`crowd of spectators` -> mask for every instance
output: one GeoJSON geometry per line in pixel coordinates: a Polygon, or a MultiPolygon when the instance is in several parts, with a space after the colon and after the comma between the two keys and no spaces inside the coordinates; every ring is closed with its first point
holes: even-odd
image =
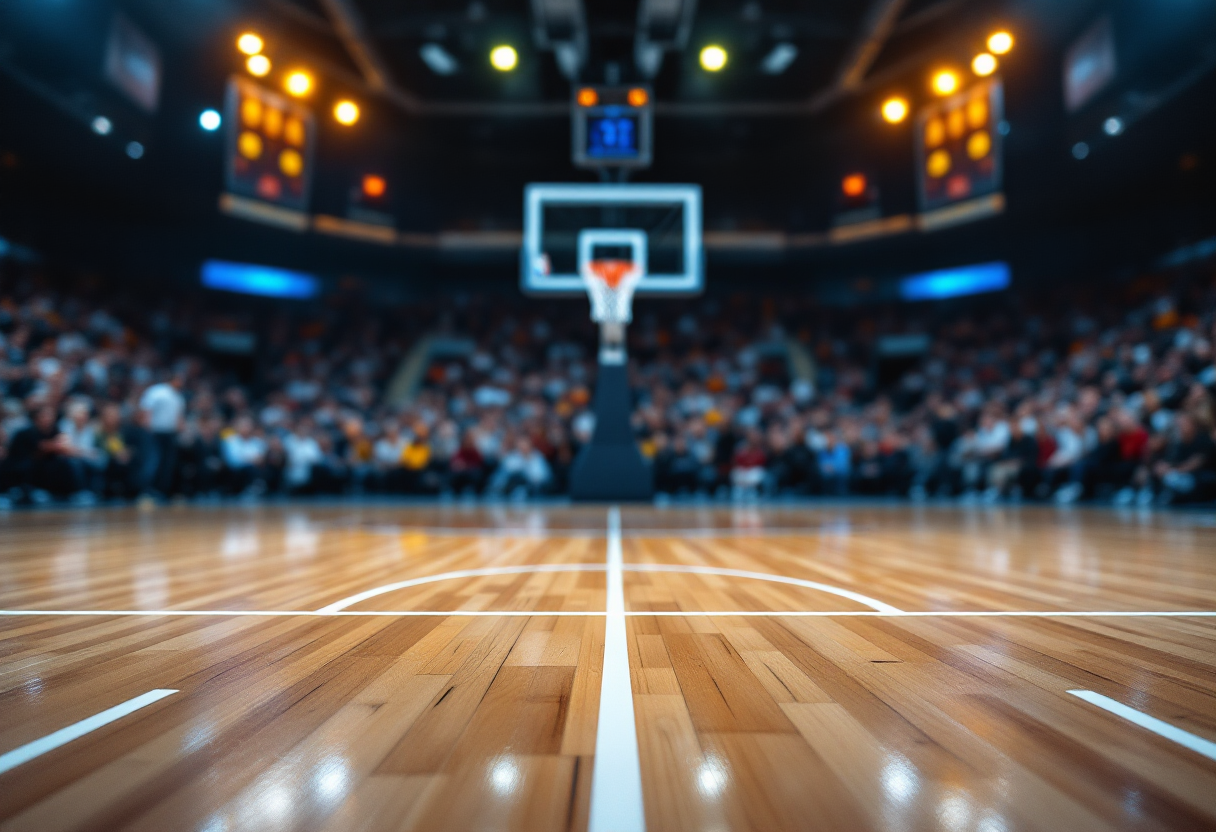
{"type": "MultiPolygon", "coordinates": [[[[661,494],[737,498],[856,495],[1078,501],[1154,504],[1215,499],[1216,286],[1206,277],[1140,279],[1107,291],[1091,286],[960,303],[825,309],[807,300],[746,297],[638,302],[629,335],[634,430],[661,494]],[[892,366],[881,347],[891,337],[922,344],[921,352],[892,366]]],[[[239,313],[216,312],[197,299],[175,302],[47,290],[21,282],[0,290],[0,506],[65,499],[75,502],[376,493],[515,497],[563,494],[576,453],[593,433],[594,331],[574,300],[541,305],[498,298],[453,297],[438,305],[392,308],[268,305],[239,313]],[[424,335],[433,346],[418,389],[389,393],[389,381],[424,335]]]]}

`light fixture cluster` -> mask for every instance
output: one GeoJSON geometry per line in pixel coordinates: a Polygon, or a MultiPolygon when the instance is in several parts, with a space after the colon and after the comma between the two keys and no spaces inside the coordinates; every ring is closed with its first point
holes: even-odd
{"type": "MultiPolygon", "coordinates": [[[[989,35],[986,41],[986,51],[981,51],[974,56],[970,65],[974,75],[981,78],[990,76],[995,73],[999,65],[997,56],[1007,54],[1012,50],[1014,43],[1013,35],[1005,30],[997,30],[989,35]]],[[[928,85],[931,92],[938,97],[950,96],[964,87],[963,75],[956,69],[948,66],[935,69],[929,76],[928,85]]],[[[891,95],[881,103],[880,112],[884,121],[893,124],[902,123],[907,117],[911,109],[907,98],[899,95],[891,95]]]]}
{"type": "MultiPolygon", "coordinates": [[[[239,35],[236,42],[237,51],[246,56],[245,68],[253,77],[264,78],[270,74],[273,66],[269,56],[265,53],[266,43],[263,37],[251,30],[239,35]]],[[[297,98],[305,98],[312,94],[316,86],[314,78],[306,68],[294,67],[282,75],[282,88],[290,95],[297,98]]],[[[335,122],[344,126],[351,126],[358,122],[361,112],[359,105],[353,100],[342,98],[334,103],[332,111],[335,122]]],[[[209,109],[200,114],[199,123],[204,130],[211,131],[217,130],[221,122],[220,114],[215,109],[209,109]]]]}

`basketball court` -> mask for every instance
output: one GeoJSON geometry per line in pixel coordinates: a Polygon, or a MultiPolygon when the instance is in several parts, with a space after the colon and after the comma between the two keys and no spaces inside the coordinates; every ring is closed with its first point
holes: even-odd
{"type": "Polygon", "coordinates": [[[432,507],[226,508],[15,516],[4,519],[0,810],[6,830],[99,829],[565,830],[806,829],[1199,829],[1216,827],[1216,566],[1216,525],[1202,515],[828,504],[807,508],[432,507]]]}

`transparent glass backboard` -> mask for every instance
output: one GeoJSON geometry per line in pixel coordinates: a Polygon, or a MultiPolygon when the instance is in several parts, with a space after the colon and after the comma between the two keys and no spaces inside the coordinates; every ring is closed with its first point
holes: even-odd
{"type": "MultiPolygon", "coordinates": [[[[585,294],[585,283],[579,271],[580,233],[592,229],[638,232],[645,236],[643,274],[636,291],[640,294],[682,295],[699,293],[703,285],[703,256],[701,232],[701,193],[698,185],[608,184],[530,184],[525,191],[524,236],[521,257],[521,285],[525,292],[536,294],[585,294]]],[[[606,245],[600,250],[583,251],[583,256],[598,259],[621,255],[606,245]]]]}

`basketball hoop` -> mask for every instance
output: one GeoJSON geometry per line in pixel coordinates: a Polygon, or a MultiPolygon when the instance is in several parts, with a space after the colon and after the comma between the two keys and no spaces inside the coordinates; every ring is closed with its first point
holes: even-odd
{"type": "Polygon", "coordinates": [[[631,320],[631,305],[635,291],[642,278],[642,267],[628,260],[612,259],[596,259],[589,262],[582,268],[582,275],[591,303],[591,319],[598,323],[628,324],[631,320]]]}
{"type": "Polygon", "coordinates": [[[599,228],[581,230],[578,237],[578,269],[591,302],[591,319],[601,326],[600,364],[619,365],[625,362],[625,327],[631,320],[632,299],[646,272],[647,252],[647,237],[640,229],[608,229],[599,228]],[[630,259],[615,257],[595,257],[596,247],[628,248],[630,259]]]}

